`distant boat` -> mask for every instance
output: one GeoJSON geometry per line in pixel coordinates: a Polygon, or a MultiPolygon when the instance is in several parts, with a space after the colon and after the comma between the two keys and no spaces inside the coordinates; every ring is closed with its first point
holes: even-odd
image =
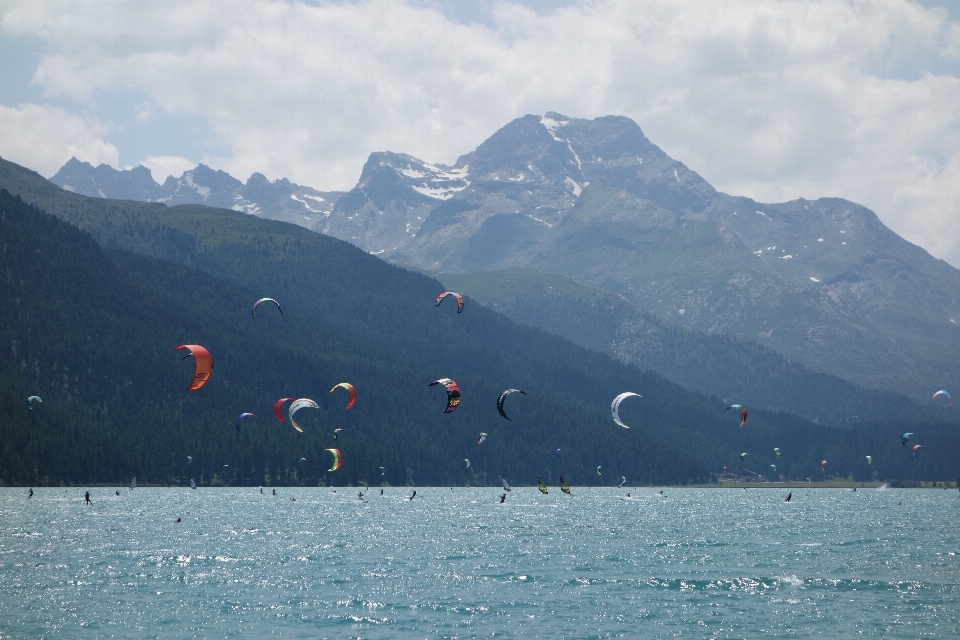
{"type": "Polygon", "coordinates": [[[136,481],[136,477],[133,477],[132,482],[131,480],[130,488],[131,490],[135,489],[137,485],[136,481]]]}
{"type": "Polygon", "coordinates": [[[197,488],[195,483],[194,479],[191,479],[191,489],[195,489],[194,490],[197,488]]]}

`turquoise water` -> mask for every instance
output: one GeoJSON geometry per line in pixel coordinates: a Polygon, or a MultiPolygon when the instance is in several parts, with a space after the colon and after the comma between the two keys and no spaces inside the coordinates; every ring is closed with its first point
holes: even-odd
{"type": "Polygon", "coordinates": [[[545,497],[534,488],[516,488],[500,506],[498,489],[418,488],[416,500],[407,500],[410,489],[370,490],[365,503],[356,498],[357,489],[282,488],[276,497],[250,489],[150,489],[92,489],[93,507],[84,507],[82,489],[42,488],[28,501],[26,489],[0,489],[0,637],[199,637],[408,638],[538,637],[559,638],[740,638],[773,637],[960,638],[960,494],[955,490],[793,490],[793,501],[785,504],[786,489],[683,489],[632,489],[633,500],[621,500],[627,490],[573,488],[573,498],[554,489],[545,497]]]}

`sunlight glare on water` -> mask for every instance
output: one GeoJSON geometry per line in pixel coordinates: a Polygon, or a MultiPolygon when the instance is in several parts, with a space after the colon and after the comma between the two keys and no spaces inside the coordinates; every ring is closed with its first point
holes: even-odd
{"type": "Polygon", "coordinates": [[[515,488],[501,506],[498,488],[419,488],[413,501],[407,488],[370,489],[362,502],[353,488],[279,488],[277,497],[248,488],[212,489],[151,488],[91,490],[92,507],[83,506],[83,489],[43,488],[28,500],[26,489],[0,489],[0,637],[250,637],[274,635],[309,638],[484,637],[783,637],[960,638],[960,537],[957,533],[960,499],[958,491],[793,489],[793,502],[784,503],[785,490],[763,489],[653,489],[622,490],[573,487],[573,498],[553,489],[546,497],[533,488],[515,488]]]}

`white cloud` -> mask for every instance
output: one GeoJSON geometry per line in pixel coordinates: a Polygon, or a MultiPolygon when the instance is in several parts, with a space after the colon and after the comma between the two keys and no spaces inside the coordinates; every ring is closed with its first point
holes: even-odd
{"type": "Polygon", "coordinates": [[[150,170],[154,180],[161,184],[165,181],[168,176],[180,177],[183,173],[196,167],[197,163],[183,157],[175,156],[149,156],[140,163],[150,170]]]}
{"type": "Polygon", "coordinates": [[[892,229],[960,266],[960,234],[944,234],[960,220],[956,196],[956,167],[960,161],[960,26],[941,12],[904,0],[667,1],[600,0],[540,11],[505,2],[489,5],[488,20],[459,25],[428,5],[386,0],[308,4],[292,2],[8,2],[0,10],[0,29],[9,34],[41,37],[48,47],[33,76],[50,99],[71,100],[98,115],[109,107],[98,102],[119,91],[137,92],[140,122],[171,114],[202,118],[210,129],[212,143],[202,160],[244,179],[255,170],[325,189],[352,187],[369,152],[385,149],[406,152],[430,161],[450,163],[515,116],[552,110],[583,118],[619,113],[636,119],[650,139],[725,191],[765,201],[840,195],[871,206],[892,229]]]}
{"type": "Polygon", "coordinates": [[[74,156],[97,165],[103,163],[116,167],[119,155],[118,149],[103,139],[105,128],[97,122],[91,122],[82,117],[58,108],[33,104],[25,104],[15,108],[0,105],[0,156],[6,159],[34,170],[47,177],[55,174],[64,163],[74,156]]]}

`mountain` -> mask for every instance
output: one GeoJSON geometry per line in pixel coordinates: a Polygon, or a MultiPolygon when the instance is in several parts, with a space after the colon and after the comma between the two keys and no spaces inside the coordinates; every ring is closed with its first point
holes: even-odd
{"type": "MultiPolygon", "coordinates": [[[[845,477],[953,478],[956,426],[920,417],[913,421],[863,422],[850,429],[830,428],[781,412],[751,411],[749,428],[740,429],[720,400],[692,393],[654,373],[645,372],[537,329],[520,326],[468,299],[464,314],[432,304],[441,283],[424,275],[393,266],[349,244],[293,225],[199,205],[175,206],[91,198],[69,193],[14,164],[0,161],[0,185],[85,230],[113,258],[115,272],[139,274],[126,291],[144,290],[150,300],[155,286],[158,305],[145,305],[138,318],[153,318],[178,339],[153,339],[155,323],[145,323],[144,333],[126,337],[122,352],[138,363],[136,345],[191,341],[198,335],[212,335],[227,359],[222,389],[209,395],[233,400],[211,408],[210,428],[230,430],[234,417],[252,403],[271,402],[293,386],[315,396],[346,377],[341,372],[380,371],[387,388],[364,385],[364,393],[386,398],[383,403],[373,402],[358,444],[369,450],[381,445],[398,454],[417,482],[457,482],[459,461],[476,451],[489,474],[509,475],[513,482],[566,469],[572,482],[596,482],[591,470],[601,462],[608,471],[630,468],[629,477],[688,481],[725,466],[738,467],[739,451],[750,451],[759,470],[772,463],[774,446],[785,452],[779,469],[789,477],[807,477],[822,457],[830,456],[832,473],[845,477]],[[249,301],[266,293],[281,300],[297,328],[294,336],[275,336],[261,345],[251,343],[247,333],[268,325],[249,319],[249,301]],[[442,415],[442,393],[425,382],[444,376],[454,377],[464,391],[464,401],[455,414],[442,415]],[[620,408],[630,430],[613,427],[609,414],[611,396],[636,387],[645,397],[620,408]],[[497,393],[510,385],[529,393],[510,405],[513,422],[507,423],[492,410],[497,393]],[[905,429],[920,433],[931,454],[914,460],[900,445],[899,435],[905,429]],[[268,385],[274,371],[279,371],[277,386],[262,394],[245,376],[268,385]],[[480,450],[474,442],[479,429],[491,435],[480,450]],[[313,368],[285,355],[300,350],[313,368]],[[184,308],[171,318],[159,310],[167,307],[184,308]],[[867,469],[862,456],[868,450],[876,463],[867,469]],[[568,453],[557,462],[553,453],[556,447],[568,453]]],[[[98,295],[86,291],[61,303],[63,320],[31,343],[39,355],[24,358],[15,333],[45,325],[44,309],[60,297],[36,293],[58,279],[42,273],[32,281],[20,275],[37,256],[69,254],[42,242],[57,235],[36,231],[7,266],[8,314],[29,302],[32,313],[23,320],[7,316],[0,357],[17,396],[42,381],[51,386],[59,379],[39,376],[72,357],[79,357],[68,376],[78,376],[88,358],[100,361],[114,351],[82,333],[88,318],[97,318],[98,295]],[[94,306],[73,319],[67,312],[78,299],[94,306]],[[59,347],[60,335],[79,337],[59,347]]],[[[79,398],[79,410],[107,418],[117,407],[102,398],[79,398]]],[[[196,415],[182,408],[183,415],[163,413],[157,421],[187,429],[196,415]]],[[[128,304],[108,288],[111,308],[141,305],[139,297],[128,304]]],[[[70,280],[55,291],[71,290],[82,270],[61,269],[70,280]]],[[[103,311],[108,336],[126,326],[103,311]]],[[[175,378],[172,363],[148,375],[175,378]]],[[[247,470],[233,482],[247,482],[258,476],[247,470]]],[[[175,410],[184,398],[177,391],[168,404],[175,410]]],[[[108,368],[97,364],[81,381],[108,368]]],[[[258,468],[243,458],[244,469],[258,468]]]]}
{"type": "Polygon", "coordinates": [[[440,275],[445,287],[463,293],[515,321],[544,329],[586,348],[600,351],[643,370],[653,370],[686,388],[720,398],[726,403],[740,403],[753,409],[784,411],[824,424],[851,425],[864,421],[915,420],[920,416],[957,422],[960,418],[944,405],[928,400],[922,408],[904,396],[880,390],[865,389],[833,375],[816,372],[798,363],[789,361],[775,351],[739,337],[698,332],[662,320],[630,303],[623,296],[584,286],[570,278],[526,269],[440,275]]]}
{"type": "Polygon", "coordinates": [[[342,192],[323,192],[282,179],[271,182],[261,173],[253,173],[245,184],[220,170],[214,170],[202,164],[176,178],[169,176],[162,185],[155,182],[150,171],[141,165],[132,169],[119,171],[105,164],[94,167],[73,157],[50,180],[65,190],[93,197],[135,200],[145,202],[160,202],[171,205],[182,204],[202,204],[236,210],[266,218],[292,222],[308,228],[316,227],[331,211],[342,192]]]}
{"type": "Polygon", "coordinates": [[[585,120],[552,113],[515,119],[452,166],[431,164],[401,153],[372,153],[355,188],[345,194],[320,192],[255,175],[245,184],[202,165],[148,194],[145,170],[120,172],[71,160],[52,180],[81,193],[175,203],[202,202],[290,221],[352,243],[387,260],[435,273],[451,274],[523,268],[571,277],[581,284],[619,294],[635,306],[665,320],[705,333],[731,335],[757,342],[813,370],[833,374],[860,385],[903,393],[919,403],[960,375],[960,360],[943,346],[957,341],[960,316],[960,272],[892,233],[866,208],[835,197],[767,205],[718,192],[697,174],[650,142],[632,119],[614,116],[585,120]]]}
{"type": "MultiPolygon", "coordinates": [[[[432,316],[433,323],[408,324],[408,331],[458,336],[464,318],[437,313],[429,303],[424,314],[374,288],[359,305],[341,304],[356,283],[351,275],[331,274],[345,286],[316,286],[308,300],[281,294],[284,312],[262,309],[254,321],[248,307],[258,294],[204,271],[115,248],[102,249],[91,236],[0,191],[0,230],[4,239],[2,295],[12,303],[2,307],[0,370],[0,478],[5,484],[122,483],[137,475],[143,483],[187,483],[192,476],[202,484],[462,484],[497,483],[501,474],[528,485],[540,474],[563,472],[574,482],[596,484],[596,459],[640,482],[706,481],[707,472],[690,453],[666,444],[637,425],[633,433],[612,426],[609,417],[549,390],[559,376],[535,377],[494,354],[483,362],[451,345],[444,355],[402,353],[361,332],[347,333],[340,327],[377,324],[382,312],[378,303],[392,303],[394,317],[406,321],[409,313],[432,316]],[[209,382],[195,392],[185,391],[194,367],[172,348],[187,342],[208,347],[215,363],[209,382]],[[297,414],[305,434],[273,418],[274,400],[289,395],[315,397],[321,407],[297,414]],[[505,385],[501,375],[523,383],[531,397],[511,405],[512,425],[495,414],[495,399],[505,385]],[[427,384],[442,373],[457,377],[464,399],[454,414],[443,414],[444,392],[427,384]],[[327,390],[346,378],[358,388],[358,404],[346,413],[343,396],[327,390]],[[322,323],[309,312],[317,304],[339,307],[337,324],[322,323]],[[329,446],[343,450],[344,467],[335,474],[328,472],[329,446]],[[255,413],[238,433],[233,421],[243,411],[255,413]],[[553,461],[554,447],[568,448],[561,468],[553,461]],[[481,449],[474,443],[481,429],[491,436],[481,449]],[[36,394],[43,401],[27,409],[25,397],[36,394]],[[333,429],[344,429],[335,442],[333,429]],[[464,456],[474,462],[466,471],[464,456]]],[[[517,340],[564,360],[562,340],[519,328],[510,331],[493,313],[477,308],[473,325],[491,323],[511,350],[529,357],[517,340]]],[[[567,368],[565,387],[590,377],[597,384],[623,383],[629,369],[598,371],[604,360],[579,361],[581,366],[567,368]]],[[[381,263],[384,286],[436,286],[427,279],[381,263]]],[[[346,251],[323,260],[328,266],[344,259],[363,272],[380,262],[345,244],[346,251]]],[[[693,414],[715,414],[703,400],[688,394],[693,414]]],[[[193,220],[202,219],[204,211],[193,208],[193,220]]],[[[284,252],[305,251],[288,243],[284,252]]],[[[459,341],[472,351],[469,338],[459,341]]]]}
{"type": "Polygon", "coordinates": [[[960,338],[960,272],[887,229],[871,210],[836,197],[768,204],[720,193],[697,174],[653,145],[630,118],[612,116],[585,121],[550,112],[543,116],[528,115],[512,121],[450,167],[431,165],[404,154],[373,153],[356,187],[341,198],[317,229],[354,243],[389,260],[440,273],[462,273],[523,267],[568,276],[583,284],[623,295],[629,302],[664,319],[702,332],[734,335],[760,342],[790,359],[865,386],[896,390],[919,401],[960,376],[960,361],[945,347],[960,338]]]}

